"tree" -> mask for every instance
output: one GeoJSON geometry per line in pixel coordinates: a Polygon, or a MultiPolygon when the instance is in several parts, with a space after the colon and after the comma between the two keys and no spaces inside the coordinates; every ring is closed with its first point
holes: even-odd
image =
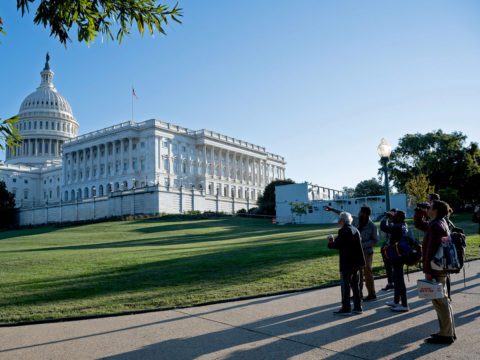
{"type": "Polygon", "coordinates": [[[346,187],[347,186],[343,187],[341,191],[343,192],[343,196],[347,198],[351,198],[354,197],[355,193],[355,189],[354,188],[346,187]]]}
{"type": "Polygon", "coordinates": [[[370,178],[372,179],[362,181],[356,185],[354,192],[354,197],[363,197],[383,195],[385,192],[384,188],[380,182],[376,179],[374,178],[370,178]]]}
{"type": "Polygon", "coordinates": [[[12,152],[15,151],[15,147],[19,145],[21,141],[21,137],[16,125],[18,121],[18,116],[4,120],[3,122],[0,122],[0,149],[5,151],[5,147],[2,142],[5,142],[6,146],[9,147],[12,152]]]}
{"type": "Polygon", "coordinates": [[[425,174],[430,182],[438,192],[442,189],[451,188],[456,190],[464,203],[478,201],[474,198],[479,195],[472,180],[480,175],[480,151],[476,143],[466,144],[467,136],[460,132],[446,133],[440,130],[424,134],[408,134],[401,138],[398,146],[392,153],[389,165],[392,178],[396,187],[400,191],[406,191],[406,184],[412,177],[425,174]]]}
{"type": "Polygon", "coordinates": [[[273,181],[265,187],[263,194],[258,198],[257,203],[259,207],[259,212],[262,214],[276,216],[276,209],[275,207],[276,203],[275,190],[275,186],[286,185],[291,184],[295,184],[294,180],[288,179],[283,180],[277,180],[273,181]]]}
{"type": "MultiPolygon", "coordinates": [[[[90,44],[99,35],[107,39],[122,41],[123,37],[130,34],[132,26],[136,26],[142,36],[146,29],[152,36],[155,32],[166,34],[164,28],[170,20],[181,23],[182,9],[178,7],[178,3],[173,6],[159,4],[157,0],[40,0],[35,12],[34,23],[50,29],[50,35],[58,39],[65,46],[71,39],[72,28],[76,28],[78,41],[90,44]]],[[[17,8],[21,13],[21,17],[30,12],[30,7],[36,0],[17,0],[17,8]]],[[[0,21],[0,32],[2,25],[0,21]]]]}
{"type": "Polygon", "coordinates": [[[430,183],[426,175],[425,174],[421,174],[414,177],[407,181],[405,188],[407,194],[409,198],[409,202],[412,207],[418,203],[429,201],[428,200],[428,195],[434,192],[434,187],[430,183]]]}
{"type": "Polygon", "coordinates": [[[4,181],[0,181],[0,228],[7,227],[14,225],[15,221],[15,195],[7,190],[6,185],[4,181]]]}

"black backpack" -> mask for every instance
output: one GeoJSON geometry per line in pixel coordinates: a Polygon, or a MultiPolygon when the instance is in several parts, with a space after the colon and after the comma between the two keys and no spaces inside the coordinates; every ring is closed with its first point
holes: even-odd
{"type": "Polygon", "coordinates": [[[463,229],[456,227],[452,227],[450,230],[450,238],[455,247],[457,253],[458,261],[460,266],[459,270],[454,273],[459,273],[462,268],[463,268],[465,260],[466,260],[465,250],[466,246],[466,236],[463,229]]]}
{"type": "Polygon", "coordinates": [[[408,266],[414,266],[418,264],[421,260],[422,254],[422,248],[420,244],[411,233],[412,232],[407,232],[400,241],[399,246],[401,249],[402,258],[401,259],[402,263],[408,266]]]}

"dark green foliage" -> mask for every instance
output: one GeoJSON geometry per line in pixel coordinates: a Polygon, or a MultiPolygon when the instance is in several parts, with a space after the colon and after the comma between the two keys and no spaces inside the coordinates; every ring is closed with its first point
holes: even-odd
{"type": "Polygon", "coordinates": [[[11,227],[15,225],[15,195],[7,190],[6,185],[4,181],[0,181],[0,228],[11,227]]]}
{"type": "Polygon", "coordinates": [[[358,183],[354,191],[354,197],[361,197],[376,196],[385,194],[385,191],[383,186],[377,179],[373,178],[371,179],[362,181],[358,183]]]}
{"type": "Polygon", "coordinates": [[[276,204],[275,191],[275,186],[286,185],[296,183],[290,179],[286,179],[284,180],[277,180],[273,181],[265,187],[264,191],[257,201],[259,208],[259,213],[266,215],[276,215],[275,202],[276,204]]]}
{"type": "Polygon", "coordinates": [[[466,144],[467,136],[460,132],[446,133],[440,130],[424,134],[408,134],[400,139],[398,147],[393,151],[389,165],[391,175],[397,190],[404,192],[407,181],[414,176],[425,174],[437,192],[445,191],[453,197],[452,189],[456,191],[460,200],[458,206],[462,206],[468,203],[476,203],[480,201],[478,188],[480,172],[480,151],[476,143],[466,144]]]}

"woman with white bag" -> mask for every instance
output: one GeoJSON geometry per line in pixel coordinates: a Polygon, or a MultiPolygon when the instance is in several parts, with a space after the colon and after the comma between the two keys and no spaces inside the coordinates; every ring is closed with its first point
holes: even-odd
{"type": "Polygon", "coordinates": [[[449,212],[450,206],[446,203],[436,199],[428,211],[428,215],[431,220],[430,223],[420,216],[415,215],[415,227],[425,232],[425,235],[422,248],[423,252],[423,270],[426,280],[430,281],[435,280],[443,285],[443,297],[432,300],[433,305],[437,313],[440,327],[440,331],[426,340],[426,343],[451,345],[456,339],[454,320],[453,312],[448,297],[446,289],[447,273],[443,271],[436,271],[432,269],[431,262],[438,250],[444,240],[448,240],[449,234],[449,230],[447,222],[445,219],[449,212]]]}

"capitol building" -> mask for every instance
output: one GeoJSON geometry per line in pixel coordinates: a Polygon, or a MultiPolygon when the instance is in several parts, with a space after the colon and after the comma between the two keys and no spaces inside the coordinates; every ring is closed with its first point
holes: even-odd
{"type": "Polygon", "coordinates": [[[268,152],[264,147],[208,130],[192,130],[156,119],[139,122],[129,121],[79,136],[79,124],[68,101],[58,92],[53,83],[54,72],[50,69],[49,54],[41,74],[40,86],[21,103],[17,127],[22,137],[21,145],[13,152],[7,148],[5,162],[0,164],[0,179],[6,183],[8,191],[14,193],[21,225],[86,220],[138,214],[183,213],[189,211],[213,211],[231,213],[256,206],[256,201],[267,184],[273,180],[285,178],[285,158],[268,152]]]}

